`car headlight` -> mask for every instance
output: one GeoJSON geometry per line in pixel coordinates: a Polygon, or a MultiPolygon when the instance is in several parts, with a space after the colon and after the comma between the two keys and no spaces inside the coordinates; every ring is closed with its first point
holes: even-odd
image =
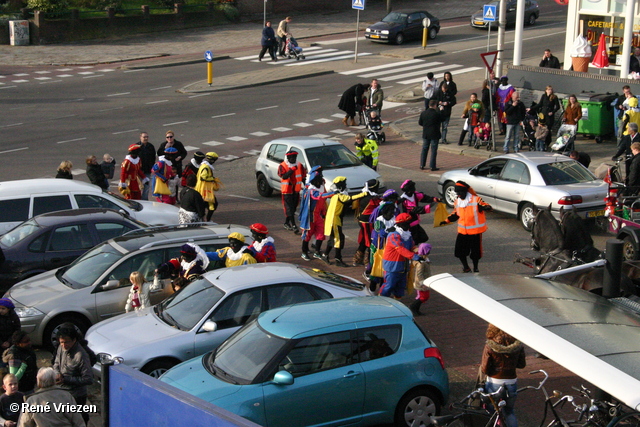
{"type": "Polygon", "coordinates": [[[34,307],[15,307],[15,311],[18,316],[18,317],[23,318],[42,316],[44,315],[44,313],[34,307]]]}
{"type": "Polygon", "coordinates": [[[388,35],[389,34],[389,30],[382,30],[381,33],[382,34],[388,35]]]}
{"type": "Polygon", "coordinates": [[[370,28],[366,28],[365,31],[366,32],[371,32],[371,29],[370,28]]]}
{"type": "Polygon", "coordinates": [[[115,357],[107,353],[99,353],[95,356],[97,356],[98,362],[100,364],[120,364],[124,362],[124,358],[120,357],[115,357]]]}

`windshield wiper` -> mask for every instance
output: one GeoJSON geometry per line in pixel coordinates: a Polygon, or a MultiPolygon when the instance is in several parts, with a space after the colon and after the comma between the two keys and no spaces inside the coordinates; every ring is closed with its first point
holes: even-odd
{"type": "Polygon", "coordinates": [[[216,374],[221,373],[223,377],[224,377],[234,384],[239,384],[239,382],[235,380],[232,376],[219,367],[214,363],[212,366],[215,375],[216,374]]]}
{"type": "Polygon", "coordinates": [[[164,313],[162,317],[172,326],[173,326],[181,330],[183,330],[182,329],[178,323],[175,320],[169,313],[163,312],[164,313]]]}

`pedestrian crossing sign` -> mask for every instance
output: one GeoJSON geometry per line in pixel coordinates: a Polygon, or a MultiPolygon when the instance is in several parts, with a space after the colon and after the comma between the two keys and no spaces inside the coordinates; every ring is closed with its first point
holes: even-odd
{"type": "Polygon", "coordinates": [[[488,4],[490,5],[484,5],[483,8],[483,21],[486,22],[495,22],[496,20],[496,5],[488,4]]]}
{"type": "Polygon", "coordinates": [[[364,10],[365,8],[365,0],[352,0],[352,8],[358,10],[364,10]]]}

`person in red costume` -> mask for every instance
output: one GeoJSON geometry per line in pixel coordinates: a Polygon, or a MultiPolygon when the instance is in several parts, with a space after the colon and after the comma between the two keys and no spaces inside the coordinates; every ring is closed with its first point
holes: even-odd
{"type": "Polygon", "coordinates": [[[139,144],[133,144],[129,146],[129,153],[126,157],[121,166],[121,170],[119,186],[119,190],[126,199],[140,200],[142,197],[142,188],[145,183],[149,181],[141,169],[141,160],[139,156],[140,146],[139,144]]]}

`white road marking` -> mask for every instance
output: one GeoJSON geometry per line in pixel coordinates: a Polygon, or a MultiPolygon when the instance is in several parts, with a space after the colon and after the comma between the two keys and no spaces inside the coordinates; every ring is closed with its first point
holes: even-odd
{"type": "Polygon", "coordinates": [[[55,143],[60,144],[61,144],[69,142],[72,142],[84,140],[88,139],[85,137],[81,137],[83,138],[79,138],[68,140],[58,141],[55,143]]]}
{"type": "Polygon", "coordinates": [[[25,76],[29,76],[29,74],[27,73],[20,73],[16,74],[13,74],[13,76],[20,77],[25,76]]]}
{"type": "Polygon", "coordinates": [[[309,135],[310,137],[321,138],[327,138],[331,137],[331,135],[323,134],[312,134],[314,135],[309,135]]]}
{"type": "Polygon", "coordinates": [[[145,103],[146,105],[162,103],[169,102],[169,100],[160,100],[158,101],[153,101],[145,103]]]}
{"type": "Polygon", "coordinates": [[[71,102],[82,101],[85,99],[83,98],[77,98],[79,99],[74,99],[62,101],[59,102],[61,103],[66,103],[71,102]]]}
{"type": "MultiPolygon", "coordinates": [[[[415,65],[404,67],[394,67],[393,69],[389,69],[381,72],[380,71],[372,73],[364,74],[358,74],[359,77],[375,77],[382,78],[384,75],[396,73],[400,71],[405,71],[429,68],[428,72],[433,70],[430,68],[444,64],[441,62],[423,62],[423,63],[415,65]]],[[[423,73],[425,71],[419,71],[423,73]]]]}
{"type": "Polygon", "coordinates": [[[198,147],[188,145],[184,147],[186,149],[184,150],[191,151],[197,150],[200,148],[198,147]]]}
{"type": "Polygon", "coordinates": [[[383,165],[383,166],[395,169],[403,169],[403,168],[395,166],[390,165],[385,163],[379,162],[379,165],[383,165]]]}
{"type": "Polygon", "coordinates": [[[13,127],[23,125],[23,123],[12,123],[14,124],[2,125],[0,127],[1,128],[13,127]]]}
{"type": "Polygon", "coordinates": [[[204,142],[202,143],[203,145],[212,146],[224,145],[224,142],[212,141],[208,141],[210,142],[204,142]]]}
{"type": "Polygon", "coordinates": [[[28,80],[23,79],[19,80],[13,80],[12,83],[24,83],[30,81],[28,80]]]}
{"type": "Polygon", "coordinates": [[[93,72],[79,72],[76,74],[83,75],[91,75],[96,73],[93,72]]]}
{"type": "Polygon", "coordinates": [[[349,130],[341,129],[334,129],[336,130],[331,130],[330,132],[338,134],[343,134],[350,133],[350,131],[349,130]]]}
{"type": "Polygon", "coordinates": [[[244,151],[244,153],[248,154],[253,156],[258,155],[261,153],[261,150],[252,150],[248,151],[244,151]]]}
{"type": "Polygon", "coordinates": [[[24,147],[20,148],[7,150],[1,151],[0,150],[0,154],[10,153],[13,152],[25,150],[29,149],[29,147],[24,147]]]}
{"type": "Polygon", "coordinates": [[[259,131],[257,132],[250,133],[250,135],[257,136],[255,137],[260,137],[270,135],[270,133],[268,133],[259,131]]]}
{"type": "Polygon", "coordinates": [[[125,70],[124,73],[129,73],[142,71],[146,71],[146,69],[134,69],[132,70],[125,70]]]}
{"type": "Polygon", "coordinates": [[[198,94],[187,97],[190,98],[195,98],[204,96],[208,96],[212,94],[213,93],[200,93],[202,94],[198,94]]]}
{"type": "Polygon", "coordinates": [[[46,84],[60,82],[63,80],[52,80],[50,81],[41,82],[38,84],[46,84]]]}
{"type": "Polygon", "coordinates": [[[305,103],[318,101],[321,99],[317,98],[315,98],[313,99],[306,100],[300,101],[299,102],[300,104],[305,103]]]}
{"type": "Polygon", "coordinates": [[[232,194],[227,196],[232,197],[240,198],[245,199],[246,199],[254,201],[260,201],[260,199],[253,198],[245,196],[235,195],[232,194]]]}
{"type": "Polygon", "coordinates": [[[190,121],[178,121],[180,122],[175,122],[164,124],[162,125],[165,126],[170,126],[180,124],[188,123],[190,121]]]}
{"type": "Polygon", "coordinates": [[[247,138],[239,136],[232,136],[234,137],[229,137],[225,139],[230,140],[236,142],[242,141],[247,139],[247,138]]]}
{"type": "Polygon", "coordinates": [[[68,74],[64,74],[60,75],[55,76],[57,77],[65,78],[67,77],[71,77],[74,75],[68,74]]]}
{"type": "Polygon", "coordinates": [[[152,91],[161,90],[170,88],[173,86],[164,86],[162,87],[152,88],[148,90],[152,91]]]}
{"type": "Polygon", "coordinates": [[[100,112],[104,112],[116,110],[122,109],[125,107],[114,107],[116,108],[111,108],[107,109],[97,110],[100,112]]]}
{"type": "Polygon", "coordinates": [[[0,89],[16,88],[18,86],[13,85],[12,86],[8,86],[0,87],[0,89]]]}
{"type": "Polygon", "coordinates": [[[93,74],[95,75],[83,76],[83,79],[86,79],[91,78],[104,76],[104,74],[93,74]]]}
{"type": "Polygon", "coordinates": [[[121,96],[130,94],[132,92],[125,92],[123,93],[119,93],[105,95],[108,97],[121,96]]]}
{"type": "Polygon", "coordinates": [[[228,155],[226,156],[222,156],[218,158],[228,161],[240,158],[237,156],[232,155],[228,155]]]}
{"type": "Polygon", "coordinates": [[[276,127],[278,128],[274,128],[271,130],[278,132],[284,132],[292,130],[291,128],[283,127],[276,127]]]}
{"type": "MultiPolygon", "coordinates": [[[[320,123],[326,123],[334,121],[335,120],[330,119],[322,118],[318,119],[313,120],[320,123]]],[[[342,117],[342,115],[339,116],[342,117]]]]}
{"type": "Polygon", "coordinates": [[[232,116],[236,114],[237,113],[230,113],[221,115],[213,116],[210,118],[219,118],[223,117],[232,116]]]}
{"type": "Polygon", "coordinates": [[[139,131],[139,129],[132,129],[130,130],[123,131],[117,132],[113,132],[112,134],[114,135],[128,133],[139,131]]]}
{"type": "Polygon", "coordinates": [[[39,74],[48,74],[52,72],[48,71],[37,71],[34,73],[39,74]]]}
{"type": "Polygon", "coordinates": [[[365,72],[384,69],[389,68],[393,68],[399,66],[413,64],[425,61],[418,59],[410,60],[399,62],[389,64],[385,64],[377,66],[375,66],[344,72],[338,74],[345,75],[350,75],[357,74],[361,72],[365,72]]]}
{"type": "Polygon", "coordinates": [[[275,105],[271,106],[259,108],[256,108],[256,111],[266,110],[269,109],[277,108],[279,107],[278,105],[275,105]]]}
{"type": "MultiPolygon", "coordinates": [[[[422,76],[420,81],[424,80],[425,73],[426,69],[417,71],[389,76],[380,79],[382,80],[389,81],[393,81],[409,77],[413,77],[418,75],[422,76]]],[[[429,68],[428,71],[436,73],[436,72],[441,71],[452,71],[457,68],[464,67],[460,64],[447,64],[442,66],[433,68],[429,68]]],[[[405,70],[396,70],[399,72],[405,70]]]]}
{"type": "Polygon", "coordinates": [[[80,175],[86,173],[86,170],[82,169],[73,169],[71,172],[71,174],[75,176],[80,175]]]}
{"type": "Polygon", "coordinates": [[[93,66],[80,66],[77,68],[82,69],[90,69],[95,67],[93,66]]]}
{"type": "Polygon", "coordinates": [[[308,127],[313,126],[313,124],[302,122],[300,123],[293,124],[295,125],[293,126],[302,127],[308,127]]]}

